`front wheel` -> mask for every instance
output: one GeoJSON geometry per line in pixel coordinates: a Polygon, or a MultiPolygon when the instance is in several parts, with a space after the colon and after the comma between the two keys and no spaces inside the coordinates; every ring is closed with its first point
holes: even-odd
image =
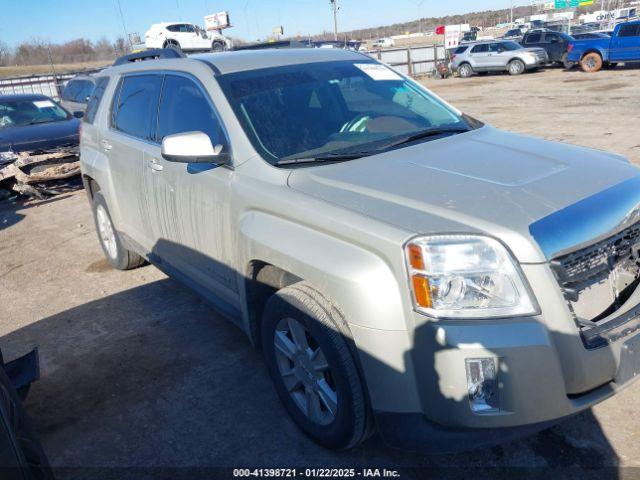
{"type": "Polygon", "coordinates": [[[261,328],[261,338],[265,361],[279,397],[292,419],[302,431],[320,445],[339,450],[351,448],[365,439],[369,431],[370,416],[362,381],[351,350],[346,342],[344,322],[337,310],[320,294],[303,281],[277,292],[269,300],[265,308],[261,328]]]}
{"type": "Polygon", "coordinates": [[[511,75],[519,75],[523,73],[525,71],[526,67],[523,61],[518,59],[515,59],[510,62],[508,66],[508,73],[511,75]]]}
{"type": "Polygon", "coordinates": [[[603,64],[603,60],[601,56],[597,53],[593,52],[588,54],[584,56],[580,63],[581,67],[583,71],[589,73],[593,73],[597,72],[602,69],[603,64]]]}

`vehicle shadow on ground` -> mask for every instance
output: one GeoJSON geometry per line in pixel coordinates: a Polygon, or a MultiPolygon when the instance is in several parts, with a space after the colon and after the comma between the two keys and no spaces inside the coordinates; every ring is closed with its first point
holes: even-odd
{"type": "Polygon", "coordinates": [[[26,215],[17,212],[44,205],[67,198],[68,195],[61,195],[45,200],[36,201],[27,197],[18,197],[17,199],[0,201],[0,231],[9,228],[23,220],[26,215]]]}
{"type": "MultiPolygon", "coordinates": [[[[379,436],[374,436],[361,446],[346,452],[330,452],[314,444],[301,433],[288,417],[274,390],[259,352],[252,348],[244,333],[225,320],[196,295],[172,279],[161,280],[115,294],[51,316],[0,338],[0,344],[9,359],[38,345],[42,361],[42,379],[34,385],[26,405],[54,467],[70,468],[57,471],[60,478],[111,477],[144,479],[145,468],[228,467],[377,467],[418,469],[402,478],[423,478],[425,472],[440,472],[440,477],[463,478],[468,475],[510,473],[516,467],[522,475],[539,475],[543,468],[554,467],[554,478],[572,477],[578,469],[595,469],[581,476],[602,477],[602,467],[615,476],[617,474],[618,457],[590,410],[530,438],[466,454],[428,455],[421,452],[387,448],[379,436]],[[143,470],[113,470],[118,468],[142,467],[143,470]]],[[[435,398],[435,387],[440,380],[432,367],[425,385],[433,397],[455,409],[468,408],[468,399],[435,398]]],[[[448,347],[439,345],[429,331],[418,331],[415,338],[439,353],[448,347]]],[[[358,352],[364,361],[377,362],[368,352],[358,352]]],[[[381,364],[377,367],[382,374],[391,367],[381,364]]],[[[178,479],[180,470],[172,470],[170,476],[178,479]]],[[[197,478],[191,472],[185,478],[197,478]]],[[[415,354],[407,351],[407,359],[415,354]]],[[[429,359],[420,359],[431,366],[429,359]]]]}

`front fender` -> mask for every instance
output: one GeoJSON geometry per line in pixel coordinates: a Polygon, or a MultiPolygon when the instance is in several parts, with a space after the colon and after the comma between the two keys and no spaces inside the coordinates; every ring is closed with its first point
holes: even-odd
{"type": "MultiPolygon", "coordinates": [[[[253,211],[243,215],[240,221],[240,232],[245,244],[246,264],[254,260],[260,260],[279,267],[309,282],[334,301],[344,313],[349,324],[381,330],[397,330],[406,331],[408,327],[403,310],[401,288],[390,265],[379,254],[330,235],[268,213],[253,211]]],[[[402,256],[402,250],[398,249],[398,255],[402,256]]]]}

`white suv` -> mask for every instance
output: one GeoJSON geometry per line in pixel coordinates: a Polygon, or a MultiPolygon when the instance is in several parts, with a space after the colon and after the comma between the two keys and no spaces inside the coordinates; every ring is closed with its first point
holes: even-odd
{"type": "Polygon", "coordinates": [[[208,32],[196,25],[188,23],[168,23],[167,22],[152,25],[145,35],[145,44],[148,49],[161,48],[172,48],[184,51],[221,51],[231,49],[232,45],[231,40],[224,36],[216,32],[208,32]]]}

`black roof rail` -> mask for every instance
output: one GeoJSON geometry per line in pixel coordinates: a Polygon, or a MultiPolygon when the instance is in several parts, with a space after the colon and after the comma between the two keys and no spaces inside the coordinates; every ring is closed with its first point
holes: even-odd
{"type": "Polygon", "coordinates": [[[310,46],[308,42],[304,42],[293,40],[283,40],[281,41],[258,43],[251,44],[234,47],[234,50],[254,50],[273,49],[296,48],[307,48],[310,46]]]}
{"type": "Polygon", "coordinates": [[[113,66],[116,66],[141,61],[163,59],[170,59],[185,58],[186,56],[181,52],[172,48],[165,48],[163,49],[149,49],[123,56],[115,60],[113,66]]]}

